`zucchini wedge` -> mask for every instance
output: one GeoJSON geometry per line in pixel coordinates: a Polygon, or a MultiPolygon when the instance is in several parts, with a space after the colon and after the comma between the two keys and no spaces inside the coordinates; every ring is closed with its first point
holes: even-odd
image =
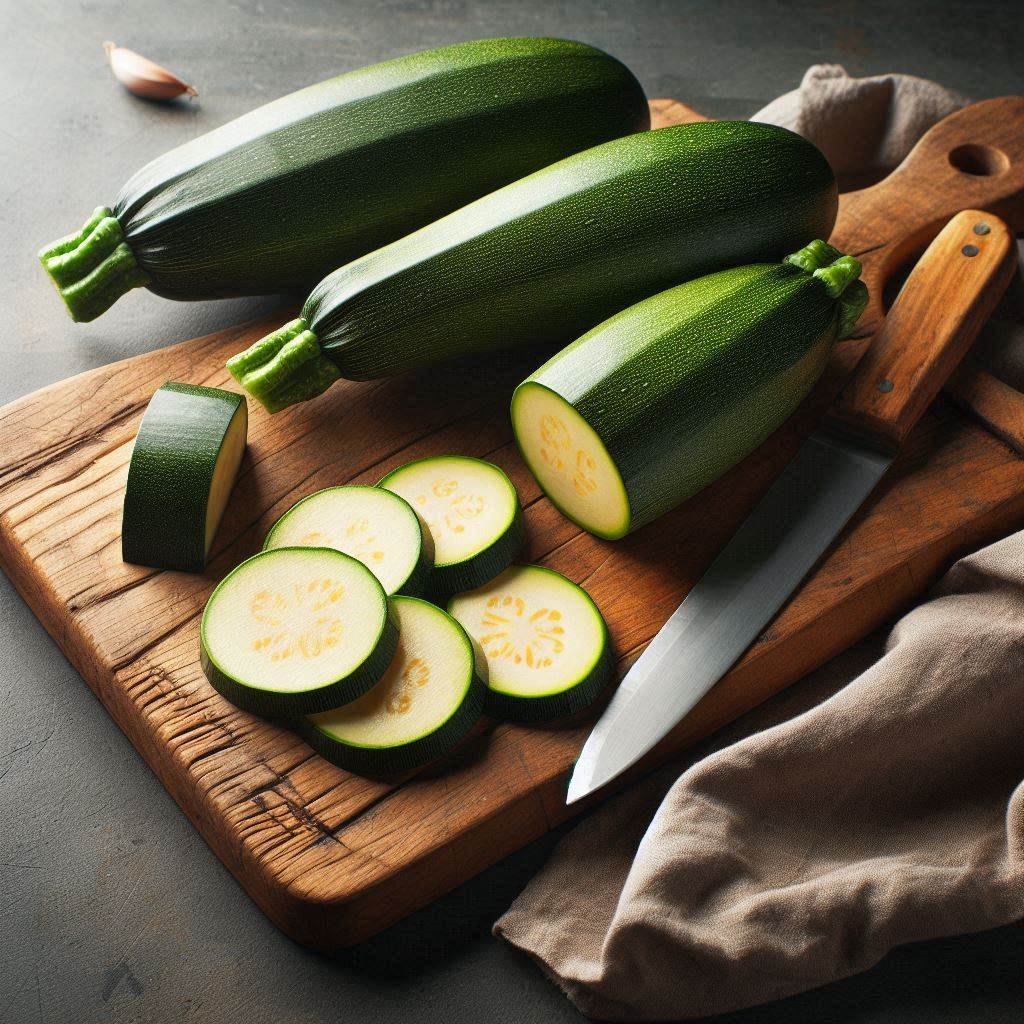
{"type": "Polygon", "coordinates": [[[432,542],[429,534],[407,501],[394,492],[371,486],[346,485],[323,489],[302,499],[282,516],[270,530],[264,544],[265,550],[282,547],[330,547],[351,555],[370,568],[389,596],[400,593],[414,596],[423,592],[429,579],[433,564],[432,542]]]}
{"type": "Polygon", "coordinates": [[[239,708],[269,717],[304,715],[338,707],[360,697],[383,676],[396,650],[398,632],[383,589],[373,573],[358,560],[331,548],[293,547],[260,552],[240,564],[219,583],[206,604],[200,627],[201,665],[213,687],[239,708]]]}
{"type": "Polygon", "coordinates": [[[39,255],[75,321],[92,321],[131,288],[142,287],[169,299],[190,300],[306,289],[338,265],[386,244],[488,192],[573,153],[649,126],[649,109],[638,81],[620,62],[593,47],[565,40],[525,38],[472,41],[403,57],[348,73],[283,97],[171,151],[142,168],[125,184],[110,208],[100,206],[81,231],[44,248],[39,255]]]}
{"type": "Polygon", "coordinates": [[[850,332],[868,300],[858,262],[818,240],[779,263],[739,267],[697,279],[647,299],[609,319],[553,357],[515,390],[511,405],[513,427],[522,456],[547,496],[570,519],[599,538],[616,539],[654,520],[708,485],[755,449],[792,414],[822,373],[836,339],[850,332]]]}
{"type": "Polygon", "coordinates": [[[588,593],[554,570],[532,565],[511,567],[482,588],[453,596],[447,608],[479,646],[486,660],[488,681],[486,713],[503,720],[526,723],[550,720],[573,714],[591,705],[612,680],[614,664],[608,630],[600,611],[588,593]]]}
{"type": "Polygon", "coordinates": [[[377,485],[404,498],[426,525],[432,540],[434,564],[429,586],[432,596],[445,597],[457,591],[475,588],[498,574],[512,562],[525,543],[525,529],[517,492],[505,473],[495,465],[482,460],[461,456],[441,456],[421,459],[402,466],[386,475],[377,485]]]}
{"type": "Polygon", "coordinates": [[[342,708],[307,717],[298,728],[304,737],[322,756],[346,770],[367,775],[387,775],[422,765],[449,752],[473,727],[482,713],[486,686],[477,673],[473,647],[464,629],[448,613],[420,599],[398,596],[390,602],[399,628],[398,649],[383,678],[364,696],[342,708]]]}
{"type": "Polygon", "coordinates": [[[202,572],[245,452],[247,433],[247,407],[243,395],[214,388],[169,381],[155,392],[142,419],[129,466],[122,518],[122,559],[127,562],[165,569],[202,572]]]}
{"type": "Polygon", "coordinates": [[[530,344],[564,345],[631,304],[701,274],[756,261],[776,260],[832,230],[837,208],[837,187],[827,160],[810,142],[781,127],[753,122],[712,121],[658,129],[607,142],[542,169],[335,271],[312,290],[298,318],[229,360],[228,369],[245,390],[272,412],[321,393],[339,376],[359,380],[387,377],[444,359],[530,344]]]}

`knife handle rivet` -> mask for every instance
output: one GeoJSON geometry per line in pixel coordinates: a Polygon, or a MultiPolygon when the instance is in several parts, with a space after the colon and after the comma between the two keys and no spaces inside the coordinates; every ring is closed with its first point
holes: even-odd
{"type": "Polygon", "coordinates": [[[967,244],[961,250],[962,254],[968,257],[976,256],[980,251],[978,247],[972,244],[967,244]]]}
{"type": "Polygon", "coordinates": [[[889,379],[884,379],[877,384],[877,388],[880,392],[887,393],[892,391],[894,387],[893,382],[889,379]]]}
{"type": "Polygon", "coordinates": [[[990,233],[991,229],[989,224],[985,222],[980,222],[974,226],[973,231],[976,235],[986,235],[990,233]]]}

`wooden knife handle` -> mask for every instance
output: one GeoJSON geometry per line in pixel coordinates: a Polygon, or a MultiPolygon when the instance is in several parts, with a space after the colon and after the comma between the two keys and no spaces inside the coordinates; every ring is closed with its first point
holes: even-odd
{"type": "Polygon", "coordinates": [[[884,451],[894,454],[965,354],[1011,280],[1017,261],[1013,237],[1005,223],[992,214],[968,209],[954,216],[928,247],[907,280],[851,380],[827,415],[826,424],[884,451]]]}

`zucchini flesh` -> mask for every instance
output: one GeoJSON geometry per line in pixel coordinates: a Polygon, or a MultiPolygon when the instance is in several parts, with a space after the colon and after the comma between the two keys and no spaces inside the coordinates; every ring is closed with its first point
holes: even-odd
{"type": "Polygon", "coordinates": [[[342,708],[308,717],[299,729],[314,748],[335,765],[363,774],[389,774],[424,764],[450,751],[472,728],[482,713],[486,686],[477,673],[473,647],[464,629],[448,613],[420,599],[398,596],[391,603],[399,629],[398,649],[383,678],[360,699],[342,708]]]}
{"type": "Polygon", "coordinates": [[[569,40],[486,39],[414,54],[345,74],[286,96],[171,151],[142,168],[125,185],[110,208],[100,207],[82,230],[39,253],[75,320],[93,320],[129,289],[142,286],[166,298],[190,300],[305,289],[334,267],[391,241],[506,183],[592,145],[649,127],[649,112],[641,87],[625,66],[601,51],[569,40]]]}
{"type": "Polygon", "coordinates": [[[304,498],[285,513],[272,527],[264,544],[264,550],[282,547],[328,547],[344,552],[359,560],[373,572],[389,596],[398,593],[417,595],[426,586],[433,562],[431,540],[412,507],[397,494],[377,487],[349,485],[324,489],[304,498]]]}
{"type": "Polygon", "coordinates": [[[221,694],[241,708],[271,717],[307,714],[338,707],[361,696],[382,677],[397,647],[397,628],[389,613],[388,600],[377,578],[359,561],[334,549],[297,547],[260,552],[243,562],[223,579],[206,603],[200,629],[202,667],[210,682],[221,694]]]}
{"type": "Polygon", "coordinates": [[[719,272],[658,294],[615,315],[553,357],[515,390],[510,413],[521,454],[546,494],[566,516],[596,536],[614,539],[642,526],[689,498],[749,454],[795,410],[823,371],[838,334],[850,332],[867,300],[858,262],[817,240],[781,263],[752,265],[719,272]]]}
{"type": "Polygon", "coordinates": [[[538,566],[513,566],[478,590],[453,596],[447,608],[477,643],[486,660],[488,681],[486,711],[495,717],[509,721],[530,722],[549,720],[576,713],[593,703],[613,678],[612,651],[607,627],[595,603],[583,589],[553,570],[538,566]]]}
{"type": "Polygon", "coordinates": [[[167,569],[199,572],[203,570],[244,454],[247,432],[247,407],[242,395],[217,389],[169,381],[155,392],[142,419],[129,466],[122,518],[122,558],[127,562],[167,569]]]}
{"type": "Polygon", "coordinates": [[[493,464],[474,458],[459,456],[426,457],[403,466],[386,475],[377,485],[403,497],[426,525],[432,539],[435,562],[430,584],[434,596],[446,596],[459,590],[472,589],[492,578],[512,563],[525,541],[523,518],[515,488],[503,471],[493,464]]]}
{"type": "Polygon", "coordinates": [[[664,128],[608,142],[547,167],[339,269],[318,284],[305,303],[300,318],[229,360],[228,369],[239,383],[272,412],[320,393],[339,376],[359,380],[386,377],[442,359],[530,343],[565,344],[611,315],[644,298],[701,274],[754,261],[775,260],[831,231],[837,208],[836,184],[828,162],[812,144],[784,128],[759,123],[715,121],[664,128]]]}

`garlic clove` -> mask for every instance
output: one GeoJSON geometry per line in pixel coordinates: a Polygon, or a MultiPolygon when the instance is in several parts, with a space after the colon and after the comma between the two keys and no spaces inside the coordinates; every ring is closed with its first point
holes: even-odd
{"type": "Polygon", "coordinates": [[[113,74],[128,91],[141,97],[153,100],[170,100],[186,93],[190,98],[198,95],[197,90],[167,69],[129,49],[118,46],[112,42],[104,42],[104,46],[113,74]]]}

